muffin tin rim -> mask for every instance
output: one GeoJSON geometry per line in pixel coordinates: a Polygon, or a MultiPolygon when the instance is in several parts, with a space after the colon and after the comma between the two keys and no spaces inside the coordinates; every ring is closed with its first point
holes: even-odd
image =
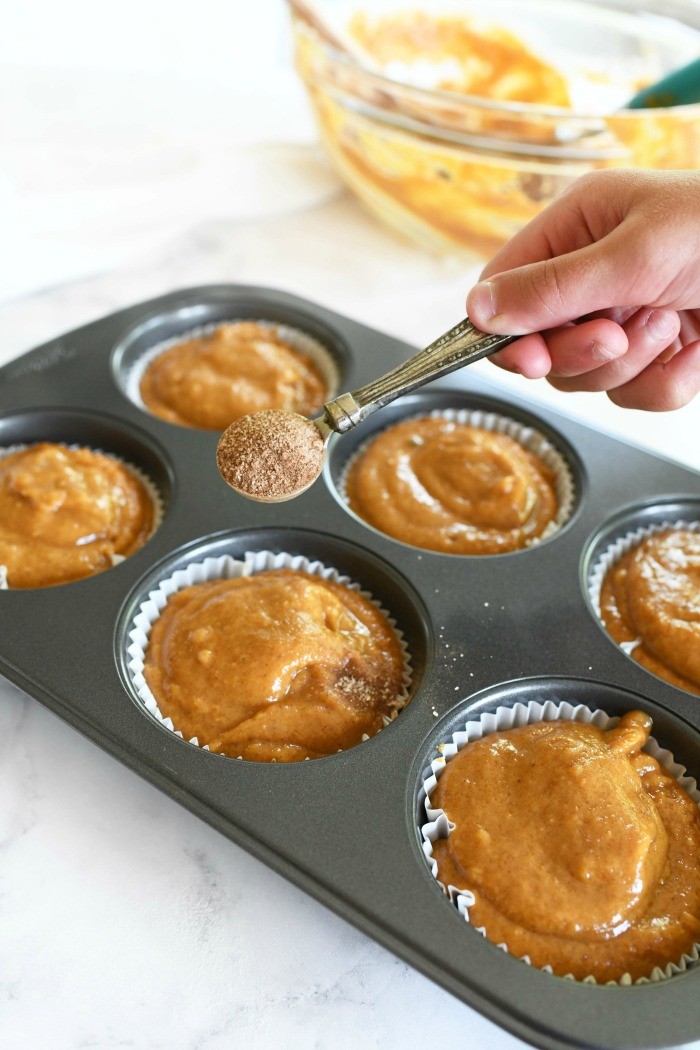
{"type": "MultiPolygon", "coordinates": [[[[160,458],[168,472],[168,479],[174,487],[175,481],[175,473],[169,452],[156,436],[129,418],[96,408],[85,408],[78,405],[70,406],[60,403],[40,403],[6,409],[0,409],[0,426],[15,418],[19,421],[24,417],[34,415],[39,416],[53,414],[58,416],[75,417],[77,421],[103,421],[114,427],[115,430],[127,433],[133,432],[133,436],[145,445],[152,446],[149,450],[160,458]]],[[[48,439],[40,438],[25,444],[35,444],[48,439]]],[[[0,446],[6,447],[4,442],[0,440],[0,446]]],[[[66,444],[64,440],[55,442],[66,444]]]]}

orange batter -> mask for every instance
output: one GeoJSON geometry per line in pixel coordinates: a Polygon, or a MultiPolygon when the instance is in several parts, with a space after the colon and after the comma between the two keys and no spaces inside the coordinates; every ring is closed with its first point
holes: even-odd
{"type": "Polygon", "coordinates": [[[545,463],[509,436],[437,417],[424,417],[405,421],[385,430],[360,454],[349,470],[345,491],[351,508],[375,528],[412,546],[454,554],[495,554],[523,548],[541,535],[556,516],[558,508],[553,473],[545,463]]]}
{"type": "Polygon", "coordinates": [[[517,957],[528,955],[535,966],[551,965],[555,974],[606,981],[649,976],[655,967],[678,962],[700,939],[700,812],[696,803],[654,759],[641,751],[652,727],[650,717],[638,710],[624,715],[616,729],[603,731],[589,724],[566,721],[545,722],[491,734],[468,744],[448,763],[431,798],[431,805],[442,808],[456,826],[447,839],[433,844],[440,882],[473,892],[477,901],[469,909],[469,921],[517,957]]]}
{"type": "Polygon", "coordinates": [[[221,431],[240,416],[270,408],[294,411],[309,417],[321,407],[328,395],[327,386],[315,362],[307,355],[297,350],[280,336],[277,328],[249,321],[220,324],[210,333],[184,339],[157,356],[147,367],[141,379],[140,392],[143,402],[152,413],[170,422],[185,426],[221,431]]]}
{"type": "Polygon", "coordinates": [[[188,587],[173,595],[152,629],[143,672],[163,715],[171,718],[176,729],[215,752],[251,760],[288,762],[330,755],[353,746],[379,731],[400,705],[403,675],[403,654],[395,633],[385,616],[354,589],[298,571],[282,569],[230,580],[218,580],[188,587]]]}
{"type": "Polygon", "coordinates": [[[70,582],[110,568],[117,558],[131,555],[145,543],[153,528],[153,503],[143,484],[116,460],[85,448],[73,449],[58,444],[38,443],[0,459],[0,566],[6,566],[10,588],[32,588],[70,582]]]}
{"type": "Polygon", "coordinates": [[[603,582],[600,599],[602,621],[612,638],[618,643],[637,642],[631,654],[638,663],[675,686],[700,695],[700,533],[689,530],[668,530],[648,536],[608,570],[603,582]]]}
{"type": "Polygon", "coordinates": [[[561,106],[570,105],[567,82],[562,74],[536,56],[512,33],[502,27],[493,27],[480,31],[470,25],[469,20],[463,17],[436,17],[415,10],[373,19],[362,13],[355,14],[348,25],[348,32],[380,66],[396,61],[409,64],[420,62],[446,66],[452,70],[435,81],[433,87],[495,99],[561,106]]]}

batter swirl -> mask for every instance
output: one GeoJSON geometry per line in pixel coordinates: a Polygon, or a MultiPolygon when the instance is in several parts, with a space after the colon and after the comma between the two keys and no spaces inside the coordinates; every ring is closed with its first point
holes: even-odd
{"type": "Polygon", "coordinates": [[[435,416],[407,420],[385,430],[360,453],[348,472],[346,492],[350,508],[375,528],[414,547],[454,554],[495,554],[519,549],[538,539],[555,519],[558,509],[553,472],[544,462],[514,439],[496,432],[435,416]]]}

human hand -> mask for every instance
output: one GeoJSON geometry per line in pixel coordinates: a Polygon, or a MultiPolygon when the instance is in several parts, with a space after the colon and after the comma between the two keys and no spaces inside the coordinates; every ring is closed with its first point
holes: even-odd
{"type": "Polygon", "coordinates": [[[700,389],[700,173],[680,172],[605,171],[585,175],[505,245],[489,263],[467,298],[467,311],[474,323],[487,332],[524,335],[490,359],[496,364],[530,378],[544,377],[559,390],[606,391],[610,400],[623,407],[660,411],[678,408],[688,403],[700,389]]]}

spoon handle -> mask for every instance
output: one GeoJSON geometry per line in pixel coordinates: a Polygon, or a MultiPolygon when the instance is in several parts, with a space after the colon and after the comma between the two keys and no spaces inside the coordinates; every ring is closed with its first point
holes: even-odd
{"type": "Polygon", "coordinates": [[[326,422],[334,430],[342,434],[355,427],[370,415],[398,398],[429,382],[493,353],[512,342],[517,336],[487,334],[476,328],[469,318],[465,318],[418,353],[390,371],[356,390],[339,396],[324,406],[326,422]]]}

